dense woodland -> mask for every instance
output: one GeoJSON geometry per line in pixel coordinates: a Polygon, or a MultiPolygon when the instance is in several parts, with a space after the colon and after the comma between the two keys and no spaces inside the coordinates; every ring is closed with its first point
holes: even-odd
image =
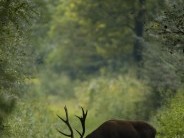
{"type": "Polygon", "coordinates": [[[0,137],[5,138],[54,138],[64,137],[55,130],[60,129],[68,133],[67,128],[59,119],[57,115],[64,115],[63,106],[67,105],[72,125],[76,128],[81,128],[80,123],[74,115],[80,114],[80,105],[89,111],[86,122],[86,134],[98,127],[103,121],[113,118],[133,120],[144,120],[152,124],[158,130],[157,138],[184,138],[184,132],[184,34],[184,0],[108,0],[28,0],[0,0],[0,137]]]}

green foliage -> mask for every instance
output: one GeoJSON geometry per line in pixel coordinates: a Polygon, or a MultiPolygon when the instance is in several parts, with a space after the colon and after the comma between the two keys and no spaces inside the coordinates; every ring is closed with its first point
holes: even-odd
{"type": "Polygon", "coordinates": [[[78,100],[81,104],[93,110],[93,114],[98,117],[107,118],[116,117],[114,118],[135,119],[148,119],[151,112],[145,105],[149,104],[149,101],[147,101],[147,97],[149,96],[149,89],[147,86],[143,85],[143,82],[138,81],[135,77],[135,76],[130,74],[128,75],[123,75],[125,76],[120,75],[108,77],[100,77],[86,81],[77,87],[75,89],[75,93],[78,100]]]}
{"type": "Polygon", "coordinates": [[[153,37],[159,41],[160,41],[166,45],[169,49],[171,53],[176,52],[182,52],[184,48],[183,44],[184,42],[184,10],[182,4],[183,6],[184,2],[179,0],[180,1],[169,2],[166,8],[167,9],[164,9],[160,15],[155,18],[155,20],[148,26],[151,28],[150,31],[153,37]]]}
{"type": "Polygon", "coordinates": [[[162,14],[156,17],[156,19],[147,26],[151,29],[147,33],[146,39],[150,42],[145,44],[144,59],[144,68],[143,73],[145,78],[146,77],[148,81],[148,84],[152,87],[153,91],[152,95],[153,105],[154,107],[158,107],[169,97],[173,96],[180,87],[182,87],[184,78],[184,69],[183,71],[184,66],[183,62],[184,58],[182,50],[183,44],[183,36],[182,31],[184,21],[183,20],[183,12],[182,1],[172,2],[175,4],[168,3],[167,8],[163,10],[162,14]],[[156,44],[155,39],[157,42],[156,44]]]}
{"type": "Polygon", "coordinates": [[[33,96],[33,97],[45,95],[54,95],[61,96],[63,98],[70,98],[74,96],[74,88],[78,83],[78,81],[76,80],[71,80],[69,76],[65,75],[64,73],[62,74],[57,74],[52,72],[48,70],[45,70],[42,75],[40,72],[39,78],[34,79],[28,83],[31,83],[31,88],[30,86],[29,94],[33,96]]]}
{"type": "Polygon", "coordinates": [[[172,98],[172,100],[159,110],[159,111],[155,118],[154,116],[153,123],[154,121],[157,126],[158,134],[157,138],[183,138],[184,136],[184,126],[183,122],[184,116],[184,96],[184,91],[182,90],[180,90],[175,97],[172,98]]]}
{"type": "MultiPolygon", "coordinates": [[[[33,137],[37,138],[44,137],[61,137],[54,128],[56,127],[67,132],[67,127],[59,123],[56,114],[65,115],[61,108],[64,104],[69,105],[70,114],[72,125],[76,128],[81,128],[80,124],[74,116],[79,109],[77,105],[81,105],[90,110],[87,122],[87,133],[94,129],[105,120],[110,118],[133,119],[141,119],[148,120],[155,111],[155,107],[161,106],[164,101],[170,102],[168,97],[172,97],[183,85],[184,77],[183,51],[183,12],[182,1],[177,1],[175,5],[164,5],[165,1],[144,1],[101,0],[61,0],[33,1],[19,0],[15,1],[7,0],[0,0],[0,135],[7,137],[25,138],[33,137]],[[143,11],[149,20],[157,13],[161,12],[160,6],[168,7],[164,13],[153,21],[149,22],[148,26],[152,31],[148,31],[144,40],[150,41],[145,44],[143,57],[144,69],[141,69],[141,76],[145,77],[146,80],[136,79],[135,71],[126,71],[132,70],[131,63],[135,40],[142,41],[142,36],[136,35],[136,23],[142,23],[143,26],[144,17],[138,18],[139,13],[143,11]],[[2,124],[6,116],[11,113],[14,107],[16,99],[19,95],[23,95],[25,84],[30,84],[29,92],[24,94],[25,101],[19,102],[9,119],[5,121],[5,128],[2,124]],[[32,63],[30,64],[33,52],[37,53],[36,62],[38,66],[38,75],[34,78],[28,79],[32,74],[32,63]],[[35,8],[38,8],[39,15],[33,26],[29,26],[35,18],[35,8]],[[34,48],[27,44],[26,38],[31,39],[31,43],[34,48]],[[1,133],[1,129],[5,129],[7,134],[1,133]],[[156,39],[158,43],[152,41],[156,39]],[[29,31],[33,33],[24,33],[29,31]]],[[[181,91],[171,102],[167,107],[161,108],[155,120],[159,129],[159,137],[177,137],[182,137],[183,126],[179,123],[183,120],[182,98],[184,97],[181,91]]]]}
{"type": "Polygon", "coordinates": [[[56,115],[53,111],[48,108],[49,104],[47,103],[43,103],[43,101],[41,100],[29,100],[27,99],[26,101],[18,102],[17,105],[18,108],[15,109],[13,113],[13,114],[10,115],[9,119],[5,122],[5,126],[8,126],[5,128],[5,132],[7,133],[4,133],[3,138],[39,138],[60,137],[60,135],[56,130],[56,123],[58,119],[56,115]]]}
{"type": "MultiPolygon", "coordinates": [[[[131,61],[133,49],[135,32],[134,25],[135,27],[135,19],[138,15],[138,13],[142,6],[139,1],[124,1],[120,0],[116,1],[98,1],[70,0],[65,1],[59,1],[57,6],[52,16],[52,21],[50,24],[50,29],[49,34],[52,40],[52,46],[49,47],[50,51],[46,58],[46,62],[54,71],[59,73],[64,71],[72,77],[79,77],[84,74],[96,73],[103,68],[110,68],[112,72],[122,67],[124,62],[131,61]]],[[[144,5],[148,8],[152,9],[146,14],[151,17],[151,13],[157,9],[157,8],[163,4],[157,4],[160,2],[149,2],[144,5]]]]}
{"type": "Polygon", "coordinates": [[[3,127],[2,122],[7,115],[12,112],[13,107],[14,109],[15,102],[15,98],[14,96],[9,94],[10,93],[0,93],[0,122],[1,120],[0,124],[1,122],[0,129],[0,134],[2,130],[1,126],[2,127],[3,127]]]}
{"type": "Polygon", "coordinates": [[[51,45],[50,40],[48,36],[48,32],[51,24],[52,19],[51,18],[53,13],[54,13],[56,5],[57,5],[58,0],[48,0],[44,1],[32,0],[33,1],[35,5],[35,9],[37,13],[37,15],[35,19],[34,24],[30,27],[31,32],[28,37],[31,41],[31,45],[33,45],[33,50],[36,56],[35,58],[36,60],[36,65],[41,65],[44,63],[44,59],[47,55],[51,49],[51,45]]]}
{"type": "Polygon", "coordinates": [[[161,46],[161,45],[157,43],[155,44],[149,44],[145,46],[144,57],[144,68],[142,72],[143,72],[144,76],[147,80],[149,85],[152,87],[153,91],[152,95],[154,96],[150,99],[153,99],[155,106],[157,106],[161,104],[164,100],[173,95],[174,95],[178,88],[179,89],[183,84],[183,70],[184,66],[182,63],[184,59],[183,55],[180,53],[174,52],[176,53],[171,54],[166,48],[161,46]],[[158,99],[160,100],[155,100],[158,99]]]}
{"type": "MultiPolygon", "coordinates": [[[[75,128],[80,131],[81,131],[82,128],[80,122],[75,116],[76,115],[81,115],[81,110],[78,105],[74,99],[58,101],[58,98],[52,96],[47,98],[45,97],[38,98],[34,99],[25,99],[22,101],[18,102],[16,107],[19,107],[14,110],[13,114],[10,115],[9,119],[5,121],[5,131],[2,135],[0,132],[2,138],[35,138],[48,138],[52,137],[59,138],[63,136],[61,134],[57,132],[57,128],[58,129],[64,132],[69,133],[68,128],[57,116],[57,115],[61,116],[65,119],[64,105],[67,105],[68,109],[70,122],[73,128],[75,128]]],[[[92,116],[91,112],[90,110],[86,121],[86,134],[90,133],[93,130],[101,123],[102,123],[103,119],[92,116]]],[[[74,133],[75,137],[79,137],[79,136],[74,129],[74,133]]]]}
{"type": "Polygon", "coordinates": [[[25,39],[26,31],[28,31],[27,27],[29,26],[29,23],[31,23],[31,19],[35,16],[35,12],[33,10],[33,6],[31,1],[21,0],[17,0],[16,2],[11,0],[0,0],[0,100],[0,107],[1,105],[0,112],[0,129],[4,119],[12,110],[13,109],[16,97],[19,94],[23,91],[24,79],[29,76],[31,75],[31,70],[30,63],[32,60],[30,55],[32,54],[31,51],[31,46],[28,45],[26,40],[25,39]]]}

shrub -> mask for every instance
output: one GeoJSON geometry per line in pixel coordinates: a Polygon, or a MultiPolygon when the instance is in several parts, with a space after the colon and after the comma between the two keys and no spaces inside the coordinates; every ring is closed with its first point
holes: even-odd
{"type": "Polygon", "coordinates": [[[95,79],[92,79],[83,83],[79,86],[75,88],[75,93],[78,100],[81,104],[82,105],[87,105],[87,108],[90,108],[96,116],[97,115],[101,116],[103,118],[107,118],[112,117],[130,119],[148,119],[150,111],[148,111],[147,106],[149,101],[147,101],[147,97],[149,94],[149,88],[144,85],[143,83],[136,79],[137,78],[133,75],[124,75],[126,76],[116,75],[118,76],[104,77],[99,77],[95,79]]]}
{"type": "Polygon", "coordinates": [[[17,104],[17,107],[19,107],[14,110],[13,114],[11,114],[9,118],[5,123],[6,129],[5,127],[6,132],[3,136],[3,138],[39,138],[60,137],[60,135],[56,130],[56,123],[58,118],[57,118],[56,114],[49,110],[48,105],[45,101],[45,103],[41,102],[38,100],[28,100],[25,102],[20,102],[20,100],[17,104]]]}
{"type": "Polygon", "coordinates": [[[156,125],[157,125],[158,133],[158,138],[183,138],[184,136],[184,122],[183,124],[184,116],[184,94],[184,90],[178,92],[176,96],[171,100],[171,102],[161,109],[160,110],[154,119],[153,119],[156,125]]]}

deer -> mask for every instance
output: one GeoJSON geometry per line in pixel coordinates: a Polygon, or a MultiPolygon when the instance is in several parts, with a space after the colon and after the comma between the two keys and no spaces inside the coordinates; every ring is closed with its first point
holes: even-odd
{"type": "MultiPolygon", "coordinates": [[[[93,131],[84,138],[155,138],[156,134],[156,129],[151,125],[144,121],[136,121],[126,120],[110,119],[112,120],[108,120],[103,123],[93,131]]],[[[74,138],[74,134],[73,129],[70,124],[69,120],[67,107],[65,106],[64,108],[66,116],[66,119],[63,119],[62,117],[58,115],[59,118],[68,126],[70,133],[71,134],[67,134],[57,129],[58,132],[63,135],[67,137],[74,138]]],[[[75,128],[76,132],[80,135],[80,138],[83,138],[85,134],[85,121],[87,116],[88,110],[84,111],[84,110],[81,106],[82,112],[82,116],[80,117],[76,115],[75,116],[80,120],[82,127],[82,132],[80,132],[76,129],[75,128]]]]}

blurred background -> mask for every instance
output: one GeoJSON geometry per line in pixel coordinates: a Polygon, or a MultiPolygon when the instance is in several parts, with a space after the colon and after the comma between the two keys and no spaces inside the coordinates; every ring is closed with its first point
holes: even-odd
{"type": "MultiPolygon", "coordinates": [[[[151,123],[158,131],[157,138],[184,138],[184,24],[184,4],[183,0],[130,0],[126,1],[120,0],[24,0],[0,0],[0,137],[5,138],[40,138],[65,137],[58,133],[56,129],[69,133],[68,129],[65,125],[57,116],[58,115],[65,117],[63,106],[67,106],[72,127],[81,130],[81,126],[79,120],[74,116],[81,114],[80,105],[89,111],[86,121],[86,134],[91,132],[106,120],[114,118],[128,120],[144,120],[151,123]]],[[[76,132],[75,137],[79,137],[76,132]]]]}

